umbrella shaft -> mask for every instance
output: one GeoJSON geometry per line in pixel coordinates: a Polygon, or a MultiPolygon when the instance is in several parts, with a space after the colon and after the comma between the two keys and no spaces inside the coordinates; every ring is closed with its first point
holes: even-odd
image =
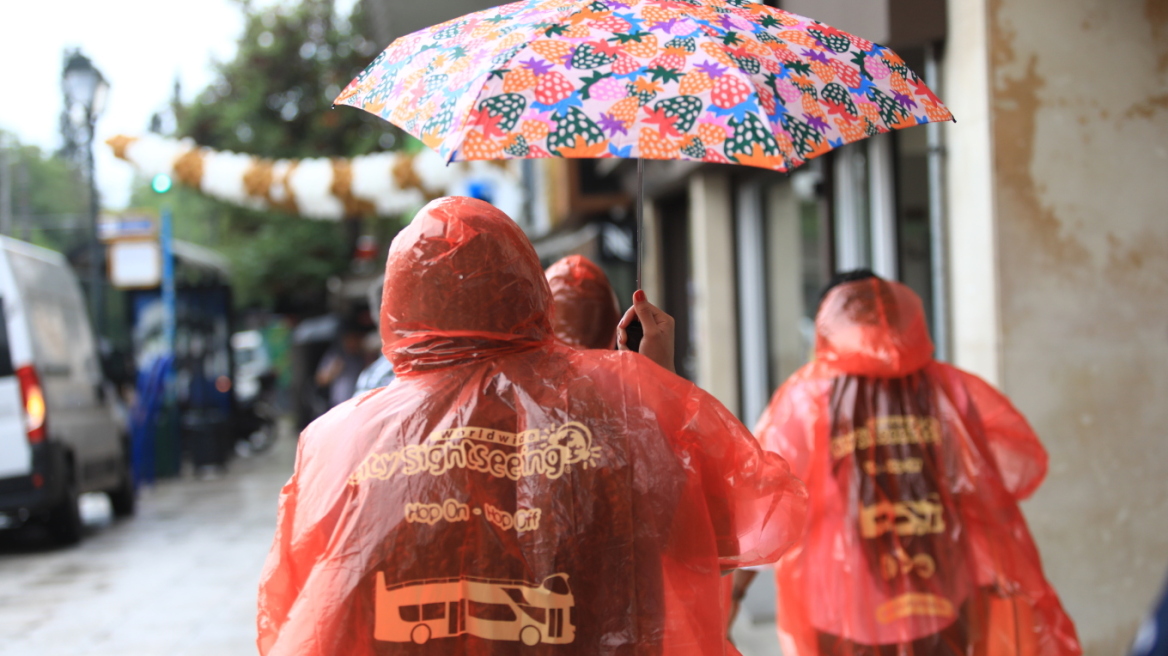
{"type": "Polygon", "coordinates": [[[642,267],[645,235],[644,234],[643,212],[644,196],[644,158],[637,158],[637,193],[635,227],[636,251],[636,287],[639,291],[642,287],[642,267]]]}

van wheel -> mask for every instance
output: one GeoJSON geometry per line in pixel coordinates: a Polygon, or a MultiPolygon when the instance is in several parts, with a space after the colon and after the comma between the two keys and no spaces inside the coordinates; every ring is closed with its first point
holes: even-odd
{"type": "Polygon", "coordinates": [[[523,643],[528,646],[534,646],[540,643],[541,639],[541,633],[537,627],[529,625],[523,628],[520,634],[520,638],[523,643]]]}
{"type": "Polygon", "coordinates": [[[428,642],[431,636],[431,631],[428,625],[422,624],[418,624],[411,632],[411,640],[415,643],[420,645],[428,642]]]}
{"type": "Polygon", "coordinates": [[[132,473],[127,469],[124,474],[123,478],[118,487],[107,492],[111,505],[114,516],[118,518],[124,518],[133,516],[136,509],[136,493],[134,487],[132,473]]]}
{"type": "Polygon", "coordinates": [[[57,543],[64,545],[72,545],[77,543],[82,539],[83,525],[79,507],[79,495],[76,482],[72,477],[72,473],[68,471],[64,499],[50,511],[47,524],[50,534],[57,543]]]}

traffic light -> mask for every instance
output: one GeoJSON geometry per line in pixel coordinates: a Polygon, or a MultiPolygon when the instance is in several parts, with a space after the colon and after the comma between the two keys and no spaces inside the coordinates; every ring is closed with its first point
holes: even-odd
{"type": "Polygon", "coordinates": [[[171,189],[173,183],[171,177],[164,173],[156,174],[152,179],[151,186],[156,193],[163,194],[167,192],[171,189]]]}

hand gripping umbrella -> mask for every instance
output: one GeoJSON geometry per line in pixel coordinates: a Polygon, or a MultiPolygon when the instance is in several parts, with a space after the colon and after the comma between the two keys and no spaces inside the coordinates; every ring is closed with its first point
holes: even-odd
{"type": "MultiPolygon", "coordinates": [[[[684,160],[747,165],[785,172],[839,146],[890,130],[952,119],[951,114],[900,57],[887,48],[813,20],[747,0],[525,0],[470,14],[405,36],[392,43],[336,98],[336,104],[360,108],[390,121],[440,153],[448,161],[555,157],[578,158],[638,158],[637,244],[640,252],[643,191],[640,184],[644,159],[684,160]]],[[[637,282],[640,287],[640,255],[638,251],[637,282]]]]}

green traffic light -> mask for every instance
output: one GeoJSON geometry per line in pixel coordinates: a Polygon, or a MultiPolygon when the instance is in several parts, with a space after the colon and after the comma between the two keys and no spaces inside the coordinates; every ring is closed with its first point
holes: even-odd
{"type": "Polygon", "coordinates": [[[168,192],[172,186],[172,180],[170,176],[166,174],[159,174],[153,177],[151,184],[152,189],[157,193],[162,194],[168,192]]]}

